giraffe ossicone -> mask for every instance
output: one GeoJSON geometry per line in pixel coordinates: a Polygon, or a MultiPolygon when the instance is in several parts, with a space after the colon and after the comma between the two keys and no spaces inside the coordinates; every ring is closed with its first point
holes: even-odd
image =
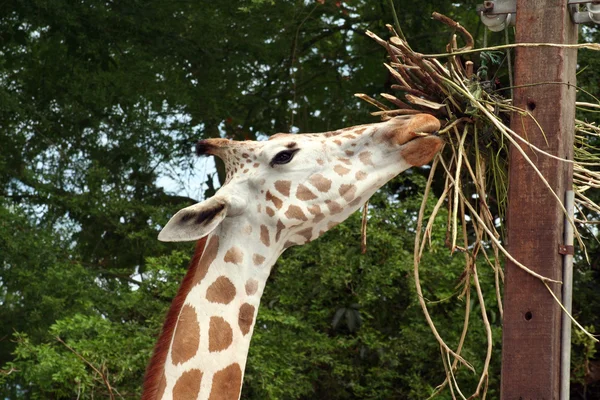
{"type": "Polygon", "coordinates": [[[188,399],[233,400],[239,399],[248,350],[261,297],[272,266],[286,248],[312,241],[345,219],[364,204],[377,189],[406,169],[428,163],[442,147],[443,141],[434,134],[440,127],[439,121],[428,113],[392,118],[384,122],[358,126],[317,134],[276,134],[267,141],[232,141],[224,139],[206,139],[197,143],[197,153],[218,156],[224,161],[227,173],[225,182],[213,197],[177,212],[159,233],[159,241],[198,241],[196,254],[171,309],[147,373],[142,400],[188,399]]]}

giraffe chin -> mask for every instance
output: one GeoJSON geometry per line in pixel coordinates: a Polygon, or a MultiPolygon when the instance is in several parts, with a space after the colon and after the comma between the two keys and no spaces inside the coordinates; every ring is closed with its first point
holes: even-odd
{"type": "Polygon", "coordinates": [[[441,149],[443,147],[444,141],[438,136],[430,135],[432,136],[422,136],[414,138],[402,146],[400,154],[405,161],[412,166],[420,167],[430,162],[433,158],[441,149]]]}

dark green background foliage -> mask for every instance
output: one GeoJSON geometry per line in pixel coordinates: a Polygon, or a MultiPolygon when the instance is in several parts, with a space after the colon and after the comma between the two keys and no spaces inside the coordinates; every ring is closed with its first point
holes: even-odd
{"type": "MultiPolygon", "coordinates": [[[[318,132],[376,120],[352,94],[390,91],[391,80],[382,66],[385,51],[363,35],[366,28],[386,38],[392,18],[388,0],[308,1],[140,1],[11,0],[0,3],[0,399],[105,398],[109,394],[101,376],[107,377],[117,397],[138,398],[144,371],[165,312],[184,274],[192,252],[191,244],[160,244],[156,233],[175,211],[213,193],[212,178],[195,166],[191,148],[198,138],[225,135],[235,139],[253,139],[281,131],[318,132]],[[171,177],[182,190],[164,189],[164,177],[171,177]]],[[[289,250],[275,266],[262,301],[246,371],[243,399],[381,399],[426,398],[445,377],[438,347],[418,306],[411,272],[416,210],[422,198],[425,170],[413,170],[395,180],[373,198],[369,227],[369,251],[361,256],[359,245],[360,218],[359,214],[312,244],[289,250]]],[[[444,216],[435,227],[431,252],[425,255],[421,271],[425,294],[439,331],[452,347],[457,346],[466,305],[476,317],[480,311],[475,301],[467,305],[458,288],[463,270],[463,256],[451,257],[445,245],[444,216]]],[[[434,10],[449,15],[470,29],[480,45],[483,31],[474,10],[477,2],[407,1],[394,1],[404,30],[412,46],[422,52],[442,51],[452,32],[428,17],[434,10]]],[[[600,248],[589,234],[592,266],[580,262],[576,275],[575,313],[585,326],[599,326],[600,248]]],[[[498,396],[501,322],[496,311],[492,272],[481,263],[480,272],[494,334],[495,353],[490,371],[490,399],[498,396]]],[[[600,392],[585,369],[594,365],[594,347],[576,336],[574,392],[581,398],[600,392]]],[[[463,355],[481,372],[485,351],[485,331],[479,318],[473,317],[463,355]]],[[[598,95],[599,56],[581,51],[579,84],[598,95]]],[[[474,390],[478,378],[462,368],[456,373],[466,393],[474,390]]],[[[599,41],[598,32],[587,29],[584,40],[599,41]]],[[[502,34],[489,36],[490,43],[503,42],[502,34]]]]}

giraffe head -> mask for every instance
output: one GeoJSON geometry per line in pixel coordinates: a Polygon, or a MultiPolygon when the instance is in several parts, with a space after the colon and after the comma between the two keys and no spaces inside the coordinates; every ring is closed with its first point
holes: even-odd
{"type": "Polygon", "coordinates": [[[267,141],[232,141],[224,139],[209,139],[198,142],[197,153],[219,156],[225,162],[227,173],[226,182],[213,197],[177,212],[159,234],[159,241],[186,241],[197,240],[223,225],[240,232],[253,229],[260,234],[260,240],[268,246],[273,244],[282,251],[288,247],[313,240],[345,219],[367,201],[374,192],[392,178],[412,166],[420,166],[429,162],[442,146],[443,141],[433,134],[440,128],[439,120],[427,113],[393,118],[385,122],[359,126],[319,134],[276,134],[267,141]]]}

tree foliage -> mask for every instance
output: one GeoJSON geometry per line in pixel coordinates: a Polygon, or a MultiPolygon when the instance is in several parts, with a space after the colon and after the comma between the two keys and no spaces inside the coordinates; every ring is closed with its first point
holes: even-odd
{"type": "MultiPolygon", "coordinates": [[[[390,90],[391,81],[383,67],[384,52],[363,33],[367,28],[383,37],[392,18],[388,0],[294,1],[243,0],[238,2],[142,1],[87,1],[9,0],[0,4],[0,380],[0,397],[12,399],[80,398],[139,397],[143,373],[165,313],[193,252],[189,244],[165,245],[156,241],[157,231],[176,210],[214,192],[214,179],[195,166],[191,149],[197,138],[218,136],[253,140],[280,131],[316,132],[373,121],[368,109],[352,96],[356,92],[376,94],[390,90]]],[[[245,377],[244,398],[289,399],[424,398],[445,378],[438,348],[417,305],[411,273],[415,210],[422,194],[422,171],[416,170],[391,183],[373,200],[369,226],[369,252],[360,256],[357,215],[313,244],[288,251],[275,267],[263,297],[245,377]]],[[[436,232],[422,272],[425,290],[441,334],[453,345],[458,343],[465,307],[473,307],[453,289],[461,278],[462,260],[448,255],[442,230],[436,232]]],[[[474,1],[454,3],[440,1],[414,2],[394,1],[402,27],[412,46],[423,52],[441,50],[452,32],[427,17],[433,10],[452,16],[482,40],[474,1]]],[[[576,311],[584,325],[598,326],[598,263],[577,266],[576,311]]],[[[480,369],[485,340],[484,327],[472,322],[473,340],[465,345],[465,355],[480,369]]],[[[574,365],[580,385],[586,380],[585,366],[594,360],[593,349],[582,339],[577,343],[574,365]]],[[[580,77],[581,85],[597,95],[597,58],[582,54],[582,65],[591,65],[580,77]]],[[[490,379],[490,397],[498,395],[499,355],[495,353],[490,379]]],[[[496,348],[499,353],[500,319],[490,310],[496,348]]],[[[476,386],[475,377],[460,369],[457,377],[468,387],[476,386]]],[[[482,284],[493,288],[493,278],[482,273],[482,284]]],[[[597,41],[597,31],[586,31],[587,38],[597,41]]],[[[597,260],[599,247],[591,243],[589,247],[597,260]]],[[[504,39],[499,35],[489,37],[490,42],[504,39]]]]}

